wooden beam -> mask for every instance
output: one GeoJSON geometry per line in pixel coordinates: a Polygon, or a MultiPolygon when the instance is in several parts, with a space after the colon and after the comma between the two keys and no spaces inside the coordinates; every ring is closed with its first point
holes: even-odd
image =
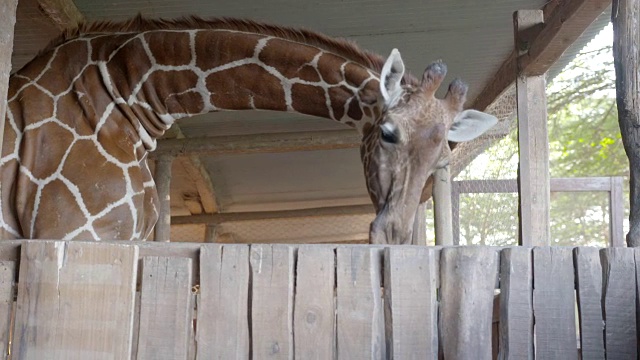
{"type": "Polygon", "coordinates": [[[452,205],[451,198],[452,192],[451,178],[448,165],[446,167],[439,169],[433,174],[434,178],[433,194],[434,206],[434,221],[435,243],[437,245],[453,245],[452,205]]]}
{"type": "Polygon", "coordinates": [[[12,65],[11,58],[13,50],[14,30],[16,19],[17,0],[4,0],[0,2],[0,151],[2,148],[4,129],[8,90],[8,83],[12,65]]]}
{"type": "Polygon", "coordinates": [[[341,216],[350,215],[374,214],[374,210],[372,205],[354,205],[352,206],[342,206],[317,208],[294,210],[288,210],[261,212],[218,213],[217,214],[186,216],[177,216],[171,218],[171,224],[179,225],[192,224],[209,224],[213,225],[230,222],[290,218],[311,217],[341,216]]]}
{"type": "MultiPolygon", "coordinates": [[[[530,50],[521,62],[521,70],[524,74],[533,75],[540,75],[545,73],[566,50],[606,8],[612,0],[566,0],[564,1],[549,1],[543,9],[544,19],[544,24],[533,29],[527,34],[527,43],[530,50]]],[[[471,104],[470,108],[484,110],[500,98],[503,93],[515,82],[516,59],[520,56],[515,49],[509,54],[495,74],[491,77],[490,81],[471,104]]]]}
{"type": "MultiPolygon", "coordinates": [[[[550,185],[546,98],[546,82],[545,75],[528,76],[519,70],[516,82],[518,105],[518,129],[519,159],[519,198],[520,244],[527,246],[538,246],[549,245],[550,237],[550,185]]],[[[514,19],[515,41],[517,50],[526,53],[527,49],[523,48],[522,44],[527,43],[530,29],[535,27],[543,21],[542,10],[524,10],[514,13],[514,19]]],[[[522,68],[518,60],[518,70],[522,68]]]]}
{"type": "Polygon", "coordinates": [[[158,141],[158,149],[150,154],[153,159],[163,155],[181,156],[206,155],[264,153],[274,153],[299,151],[325,150],[351,148],[358,148],[361,143],[361,136],[354,130],[349,130],[278,133],[216,137],[209,137],[182,139],[170,139],[158,141]]]}
{"type": "Polygon", "coordinates": [[[85,21],[85,17],[78,9],[73,1],[74,0],[38,0],[39,7],[42,11],[59,30],[63,30],[76,27],[81,23],[85,21]]]}
{"type": "Polygon", "coordinates": [[[630,230],[627,236],[627,246],[640,247],[640,145],[640,95],[640,74],[639,70],[640,54],[640,2],[636,0],[616,0],[613,5],[612,12],[612,20],[614,33],[613,52],[616,77],[616,86],[618,117],[623,142],[630,164],[630,230]]]}
{"type": "Polygon", "coordinates": [[[425,246],[427,245],[426,236],[426,213],[427,203],[423,202],[422,204],[419,204],[415,215],[414,220],[412,236],[412,245],[418,245],[425,246]]]}
{"type": "Polygon", "coordinates": [[[171,212],[170,209],[170,198],[171,170],[173,158],[166,155],[156,160],[155,173],[155,179],[159,200],[159,217],[155,227],[155,241],[161,241],[166,242],[170,241],[171,212]]]}

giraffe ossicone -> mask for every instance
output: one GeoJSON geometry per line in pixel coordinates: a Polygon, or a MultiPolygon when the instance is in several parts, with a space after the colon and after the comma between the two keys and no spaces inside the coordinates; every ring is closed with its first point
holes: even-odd
{"type": "Polygon", "coordinates": [[[156,140],[178,119],[211,111],[254,110],[290,111],[332,119],[356,128],[363,136],[361,151],[367,185],[377,213],[370,230],[372,243],[407,243],[411,237],[412,219],[426,183],[435,168],[446,162],[450,152],[447,140],[466,141],[476,137],[497,122],[494,117],[474,110],[462,111],[467,86],[455,80],[443,100],[433,97],[447,70],[442,62],[429,65],[421,81],[404,74],[404,65],[397,49],[387,59],[361,50],[349,42],[307,31],[236,19],[203,20],[195,17],[176,20],[149,20],[138,17],[126,22],[88,24],[66,33],[10,77],[4,141],[0,163],[1,226],[3,238],[94,239],[146,239],[157,219],[157,192],[147,164],[147,153],[155,148],[156,140]]]}

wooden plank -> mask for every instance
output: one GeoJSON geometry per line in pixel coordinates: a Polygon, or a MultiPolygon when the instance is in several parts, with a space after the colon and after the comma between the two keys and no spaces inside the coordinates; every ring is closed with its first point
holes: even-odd
{"type": "Polygon", "coordinates": [[[11,335],[11,320],[14,301],[15,273],[16,263],[12,261],[0,261],[0,348],[2,349],[1,358],[6,359],[9,353],[9,347],[11,335]]]}
{"type": "Polygon", "coordinates": [[[350,129],[345,130],[339,130],[317,131],[244,135],[181,139],[170,139],[158,141],[158,146],[156,150],[149,154],[150,158],[158,158],[164,155],[177,156],[200,155],[208,155],[266,153],[274,153],[300,151],[309,151],[354,148],[358,148],[362,141],[357,131],[350,129]]]}
{"type": "MultiPolygon", "coordinates": [[[[610,191],[612,187],[612,181],[620,177],[578,177],[574,178],[554,178],[550,179],[550,186],[551,192],[579,192],[610,191]]],[[[457,186],[460,193],[515,193],[518,191],[517,180],[513,179],[503,179],[499,180],[468,180],[454,181],[454,186],[457,186]]]]}
{"type": "Polygon", "coordinates": [[[172,166],[173,158],[170,156],[161,156],[156,161],[154,178],[159,199],[158,220],[155,226],[155,241],[170,242],[171,211],[170,206],[170,188],[172,173],[172,166]]]}
{"type": "Polygon", "coordinates": [[[500,258],[500,291],[499,342],[499,359],[534,359],[532,289],[533,291],[533,274],[531,254],[531,248],[514,247],[501,250],[500,258]]]}
{"type": "Polygon", "coordinates": [[[386,247],[384,254],[384,292],[386,342],[387,359],[437,359],[438,351],[436,275],[436,260],[433,249],[423,247],[386,247]]]}
{"type": "Polygon", "coordinates": [[[551,247],[534,247],[533,252],[534,286],[533,295],[533,304],[535,321],[536,353],[536,359],[577,359],[577,350],[575,320],[574,274],[571,248],[551,247]]]}
{"type": "Polygon", "coordinates": [[[15,337],[12,348],[12,356],[16,359],[41,359],[45,358],[68,359],[123,359],[130,358],[138,252],[138,248],[127,244],[117,245],[97,243],[80,243],[56,241],[28,241],[22,247],[16,314],[15,337]]]}
{"type": "Polygon", "coordinates": [[[335,274],[335,251],[333,247],[327,246],[301,246],[298,250],[295,297],[294,325],[295,351],[296,357],[302,359],[335,359],[335,303],[334,296],[335,274]]]}
{"type": "Polygon", "coordinates": [[[418,205],[414,218],[413,228],[412,235],[412,245],[418,245],[425,246],[427,245],[426,232],[426,202],[418,205]]]}
{"type": "Polygon", "coordinates": [[[385,332],[381,288],[381,249],[372,247],[340,246],[337,251],[337,325],[338,359],[384,359],[386,354],[385,347],[385,332]]]}
{"type": "Polygon", "coordinates": [[[574,178],[557,178],[551,179],[551,192],[582,192],[605,191],[610,191],[611,187],[611,177],[578,177],[574,178]]]}
{"type": "Polygon", "coordinates": [[[443,354],[445,359],[491,359],[492,353],[492,316],[494,292],[498,271],[498,258],[496,250],[483,247],[459,247],[455,248],[443,248],[441,252],[440,265],[440,313],[439,324],[443,354]]]}
{"type": "Polygon", "coordinates": [[[629,159],[630,195],[630,214],[629,218],[630,228],[627,237],[628,247],[640,247],[640,151],[636,148],[640,140],[640,82],[640,30],[640,3],[636,0],[617,0],[613,2],[611,19],[612,19],[614,37],[613,44],[613,54],[616,77],[616,99],[619,125],[623,144],[629,159]]]}
{"type": "MultiPolygon", "coordinates": [[[[520,71],[516,81],[518,109],[519,176],[519,195],[520,245],[530,246],[535,245],[548,245],[550,240],[550,191],[549,150],[547,128],[546,97],[546,81],[544,75],[534,76],[525,76],[520,71]]],[[[538,10],[524,10],[514,13],[514,22],[516,49],[520,49],[521,45],[528,40],[527,31],[543,22],[543,12],[538,10]]]]}
{"type": "Polygon", "coordinates": [[[448,165],[444,167],[436,170],[433,175],[434,181],[433,190],[434,212],[434,221],[435,243],[437,245],[453,245],[452,207],[451,198],[452,191],[451,182],[451,178],[448,165]]]}
{"type": "Polygon", "coordinates": [[[217,201],[217,197],[214,190],[212,181],[206,169],[202,164],[200,160],[197,156],[192,156],[188,157],[182,157],[176,160],[181,162],[190,179],[192,179],[199,195],[200,202],[206,213],[214,213],[218,212],[219,208],[217,201]]]}
{"type": "Polygon", "coordinates": [[[630,314],[636,314],[636,292],[634,279],[635,275],[635,269],[634,250],[629,248],[609,248],[600,250],[600,258],[602,266],[603,298],[603,309],[605,325],[605,345],[607,358],[614,359],[629,359],[636,358],[638,350],[636,324],[636,319],[630,314]]]}
{"type": "Polygon", "coordinates": [[[604,343],[604,323],[601,303],[602,297],[602,269],[600,261],[599,249],[591,247],[578,247],[573,250],[576,278],[576,289],[580,331],[581,356],[583,360],[594,359],[603,359],[605,354],[604,343]]]}
{"type": "Polygon", "coordinates": [[[171,218],[171,223],[176,225],[193,224],[219,224],[229,222],[275,219],[309,217],[317,217],[347,215],[351,215],[374,214],[374,207],[370,204],[362,205],[340,206],[292,210],[267,211],[253,212],[223,213],[198,215],[190,216],[175,216],[171,218]]]}
{"type": "Polygon", "coordinates": [[[613,177],[610,179],[611,183],[611,189],[609,195],[609,199],[610,215],[609,219],[610,231],[610,246],[615,247],[624,247],[624,202],[623,181],[623,177],[613,177]]]}
{"type": "Polygon", "coordinates": [[[138,346],[137,359],[170,360],[187,358],[189,341],[189,330],[191,326],[191,272],[192,268],[191,259],[185,258],[155,257],[145,257],[143,260],[140,315],[140,327],[138,339],[138,346]]]}
{"type": "Polygon", "coordinates": [[[251,308],[252,350],[253,358],[260,359],[293,359],[293,303],[295,252],[294,247],[284,245],[256,244],[251,246],[250,260],[252,275],[252,299],[251,308]]]}
{"type": "Polygon", "coordinates": [[[79,26],[85,19],[82,13],[77,8],[73,0],[38,0],[38,7],[51,21],[59,30],[65,30],[79,26]]]}
{"type": "Polygon", "coordinates": [[[133,328],[133,333],[134,335],[132,339],[132,344],[131,359],[135,359],[137,357],[138,349],[138,336],[140,329],[140,298],[141,296],[140,291],[136,291],[134,302],[133,328]]]}
{"type": "Polygon", "coordinates": [[[451,197],[452,207],[452,227],[453,245],[460,245],[460,185],[458,181],[452,181],[452,193],[451,197]]]}
{"type": "Polygon", "coordinates": [[[4,136],[4,128],[6,112],[9,76],[10,76],[12,66],[11,59],[13,51],[14,33],[14,28],[16,21],[16,12],[18,0],[4,0],[0,2],[0,100],[0,148],[1,150],[4,136]]]}
{"type": "Polygon", "coordinates": [[[249,326],[248,318],[250,269],[249,264],[249,247],[245,245],[230,245],[208,244],[201,246],[200,263],[200,293],[198,305],[198,320],[196,333],[197,353],[197,359],[248,359],[250,351],[249,326]]]}

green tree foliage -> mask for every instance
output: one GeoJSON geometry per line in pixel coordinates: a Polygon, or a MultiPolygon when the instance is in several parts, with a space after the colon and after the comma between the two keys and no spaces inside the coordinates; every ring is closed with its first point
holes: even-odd
{"type": "MultiPolygon", "coordinates": [[[[547,87],[549,123],[550,161],[551,177],[628,176],[628,163],[622,144],[615,101],[615,78],[610,45],[596,47],[592,45],[583,50],[547,87]]],[[[606,193],[551,193],[551,218],[552,244],[557,245],[594,245],[605,246],[609,240],[609,205],[606,193]]],[[[517,194],[462,194],[460,204],[460,225],[461,243],[495,245],[516,244],[518,228],[517,210],[518,204],[517,194]]],[[[515,179],[517,172],[517,136],[515,131],[477,158],[456,180],[469,179],[515,179]]]]}

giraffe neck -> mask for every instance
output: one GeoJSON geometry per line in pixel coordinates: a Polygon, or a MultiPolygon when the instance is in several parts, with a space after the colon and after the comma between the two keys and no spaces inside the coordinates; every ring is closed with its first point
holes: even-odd
{"type": "Polygon", "coordinates": [[[92,51],[102,61],[98,63],[106,91],[118,104],[131,107],[131,122],[140,121],[142,126],[136,128],[148,149],[155,148],[155,139],[176,120],[193,115],[217,111],[240,110],[267,110],[293,112],[332,119],[362,130],[363,125],[378,117],[377,97],[379,81],[375,73],[361,65],[316,47],[266,35],[227,30],[155,30],[129,36],[115,35],[110,38],[102,36],[90,40],[92,51]]]}

